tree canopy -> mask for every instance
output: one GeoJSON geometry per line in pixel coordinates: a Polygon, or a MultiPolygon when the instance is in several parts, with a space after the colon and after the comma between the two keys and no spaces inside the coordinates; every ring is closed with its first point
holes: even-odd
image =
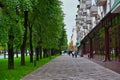
{"type": "MultiPolygon", "coordinates": [[[[63,23],[64,18],[64,14],[61,7],[62,4],[63,3],[58,0],[4,0],[0,0],[0,39],[0,46],[8,46],[8,53],[10,57],[12,55],[8,61],[13,61],[13,59],[11,59],[14,55],[14,50],[21,50],[21,62],[23,58],[23,63],[24,61],[24,54],[25,50],[29,49],[31,52],[32,55],[34,49],[38,47],[40,47],[43,49],[47,49],[52,50],[50,49],[59,50],[66,49],[67,47],[67,37],[66,32],[64,26],[64,21],[63,23]],[[29,32],[28,30],[29,28],[29,32]],[[29,46],[30,44],[30,48],[29,46]]],[[[10,65],[12,65],[11,63],[10,65]]],[[[10,68],[12,68],[11,66],[10,68]]],[[[32,60],[32,57],[31,58],[32,60]]]]}

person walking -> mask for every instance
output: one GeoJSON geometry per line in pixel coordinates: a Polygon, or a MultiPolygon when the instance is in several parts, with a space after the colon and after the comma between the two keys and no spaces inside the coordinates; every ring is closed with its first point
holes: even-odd
{"type": "Polygon", "coordinates": [[[74,50],[72,53],[72,57],[74,58],[75,52],[74,50]]]}
{"type": "Polygon", "coordinates": [[[77,58],[78,52],[79,51],[75,51],[75,58],[77,58]]]}

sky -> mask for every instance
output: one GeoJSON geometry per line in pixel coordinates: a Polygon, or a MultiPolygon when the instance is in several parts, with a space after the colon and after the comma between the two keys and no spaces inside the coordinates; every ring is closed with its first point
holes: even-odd
{"type": "Polygon", "coordinates": [[[67,33],[68,43],[69,43],[71,38],[72,32],[73,27],[76,25],[75,18],[76,18],[77,10],[77,5],[79,4],[78,0],[59,0],[63,2],[63,6],[62,6],[64,14],[65,14],[64,21],[64,22],[66,26],[65,26],[67,33]]]}

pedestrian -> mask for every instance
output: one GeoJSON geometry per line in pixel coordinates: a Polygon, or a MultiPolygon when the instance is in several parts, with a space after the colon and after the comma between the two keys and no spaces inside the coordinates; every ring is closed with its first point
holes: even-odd
{"type": "Polygon", "coordinates": [[[75,58],[77,58],[78,52],[79,51],[75,51],[75,58]]]}
{"type": "Polygon", "coordinates": [[[75,52],[74,50],[72,53],[72,57],[74,58],[75,52]]]}
{"type": "Polygon", "coordinates": [[[70,57],[70,51],[69,49],[68,54],[70,57]]]}

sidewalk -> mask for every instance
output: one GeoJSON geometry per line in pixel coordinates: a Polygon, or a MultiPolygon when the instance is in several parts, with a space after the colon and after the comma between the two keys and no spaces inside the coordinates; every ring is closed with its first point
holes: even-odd
{"type": "Polygon", "coordinates": [[[83,57],[73,58],[70,56],[66,55],[62,55],[48,63],[42,67],[35,71],[29,74],[20,80],[120,80],[120,74],[119,74],[101,66],[100,65],[93,62],[83,57]]]}
{"type": "Polygon", "coordinates": [[[99,56],[96,56],[92,59],[90,59],[87,57],[89,60],[93,60],[92,61],[101,65],[114,71],[120,74],[120,62],[118,61],[112,60],[111,58],[111,61],[109,61],[103,62],[104,58],[99,56]]]}

